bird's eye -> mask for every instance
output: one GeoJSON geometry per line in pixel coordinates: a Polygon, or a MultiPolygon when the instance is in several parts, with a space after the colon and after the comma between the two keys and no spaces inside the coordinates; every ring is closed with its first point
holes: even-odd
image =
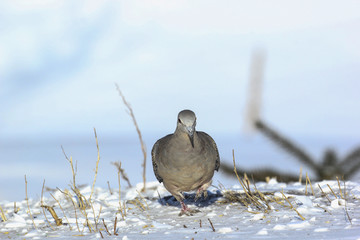
{"type": "Polygon", "coordinates": [[[182,123],[179,117],[178,119],[178,123],[182,123]]]}

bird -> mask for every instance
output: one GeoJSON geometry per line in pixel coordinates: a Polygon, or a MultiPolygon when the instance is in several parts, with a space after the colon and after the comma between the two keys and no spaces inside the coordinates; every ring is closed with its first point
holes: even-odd
{"type": "Polygon", "coordinates": [[[214,172],[219,170],[220,164],[219,152],[216,144],[211,136],[204,132],[195,130],[196,124],[196,116],[194,112],[186,109],[179,112],[177,122],[177,126],[175,132],[157,140],[152,149],[152,161],[154,173],[158,181],[163,183],[164,187],[170,192],[181,205],[181,211],[178,216],[186,215],[190,216],[200,211],[188,208],[184,201],[184,197],[183,192],[188,192],[196,190],[195,201],[203,195],[207,199],[207,188],[211,185],[214,172]]]}

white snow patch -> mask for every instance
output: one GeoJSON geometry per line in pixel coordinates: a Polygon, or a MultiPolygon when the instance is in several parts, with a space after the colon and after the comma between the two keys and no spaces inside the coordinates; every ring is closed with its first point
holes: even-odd
{"type": "Polygon", "coordinates": [[[313,232],[327,232],[328,230],[328,228],[317,228],[313,230],[315,231],[313,232]]]}
{"type": "Polygon", "coordinates": [[[331,201],[331,207],[335,209],[339,208],[343,208],[345,205],[345,200],[343,199],[333,199],[335,200],[331,201]]]}
{"type": "Polygon", "coordinates": [[[268,235],[268,232],[266,228],[264,228],[262,229],[255,234],[257,235],[268,235]]]}
{"type": "Polygon", "coordinates": [[[310,224],[308,221],[292,221],[288,224],[287,225],[288,227],[292,229],[298,229],[305,228],[311,225],[310,224]]]}
{"type": "Polygon", "coordinates": [[[228,233],[234,231],[229,227],[222,227],[224,228],[220,228],[218,231],[218,232],[223,234],[228,233]]]}
{"type": "Polygon", "coordinates": [[[274,230],[285,230],[287,227],[284,225],[278,224],[274,226],[273,229],[274,230]]]}
{"type": "MultiPolygon", "coordinates": [[[[316,235],[314,239],[331,238],[338,236],[353,237],[360,229],[359,220],[355,217],[359,215],[359,199],[352,197],[352,192],[360,191],[360,183],[346,182],[348,200],[347,204],[349,213],[352,218],[352,226],[348,221],[344,221],[344,209],[345,201],[341,199],[336,199],[330,202],[318,193],[314,196],[304,196],[304,185],[274,183],[270,185],[264,182],[257,184],[258,191],[269,194],[265,196],[271,199],[274,195],[283,198],[281,192],[283,191],[295,208],[303,215],[306,220],[302,221],[293,209],[289,207],[287,202],[283,201],[284,205],[269,201],[271,210],[264,211],[251,204],[248,208],[240,203],[224,203],[222,198],[215,194],[215,190],[210,192],[208,199],[212,201],[202,200],[195,203],[192,196],[186,199],[190,208],[198,208],[201,212],[190,217],[186,216],[178,217],[179,205],[171,198],[162,185],[156,182],[147,183],[147,189],[144,193],[140,192],[142,185],[127,189],[122,192],[127,208],[125,219],[118,213],[118,194],[111,195],[107,189],[101,189],[97,188],[92,197],[93,207],[86,210],[91,224],[95,227],[93,209],[97,217],[102,208],[98,226],[103,227],[102,218],[109,229],[113,229],[115,216],[117,216],[117,227],[119,239],[158,239],[166,235],[178,237],[183,236],[190,239],[195,236],[200,239],[218,239],[231,237],[236,238],[248,238],[256,234],[260,238],[276,238],[279,234],[286,239],[291,239],[295,230],[299,236],[297,238],[302,239],[316,232],[322,233],[316,235]],[[208,217],[215,224],[216,232],[212,232],[208,217]],[[158,200],[157,190],[162,191],[162,202],[158,200]],[[139,199],[137,207],[132,201],[135,197],[139,199]],[[140,204],[148,205],[145,210],[141,208],[140,204]],[[250,214],[247,210],[254,212],[259,212],[259,214],[250,214]],[[285,188],[279,188],[282,184],[285,188]]],[[[40,200],[29,201],[38,230],[34,230],[31,218],[27,211],[26,201],[16,202],[20,212],[13,214],[13,203],[0,202],[8,220],[0,223],[0,239],[7,237],[17,240],[26,238],[33,239],[48,237],[52,237],[60,239],[70,239],[77,234],[76,220],[72,203],[65,199],[63,194],[58,194],[57,198],[61,203],[73,230],[69,230],[68,226],[62,226],[56,227],[56,231],[51,230],[41,211],[40,200]]],[[[59,217],[64,216],[58,205],[51,197],[43,197],[46,203],[53,206],[59,217]]],[[[87,239],[101,238],[99,233],[89,232],[85,226],[83,233],[87,239]]],[[[77,210],[77,220],[82,230],[85,217],[81,212],[77,210]]],[[[328,184],[338,190],[337,181],[327,181],[320,184],[328,184]]],[[[91,188],[79,189],[87,198],[90,196],[91,188]]],[[[49,219],[53,224],[53,219],[47,213],[49,219]]],[[[329,194],[330,200],[334,199],[333,195],[329,194]]],[[[68,221],[63,218],[63,223],[68,221]]]]}
{"type": "Polygon", "coordinates": [[[33,230],[29,232],[24,236],[28,237],[32,237],[34,239],[36,237],[45,236],[45,233],[42,232],[37,230],[33,230]]]}
{"type": "Polygon", "coordinates": [[[17,214],[14,214],[13,218],[9,219],[8,223],[5,224],[5,228],[23,228],[27,226],[26,220],[21,216],[17,214]]]}
{"type": "Polygon", "coordinates": [[[272,178],[269,180],[270,181],[266,183],[269,185],[273,185],[278,184],[278,182],[276,178],[272,178]]]}
{"type": "Polygon", "coordinates": [[[262,220],[264,217],[264,213],[258,213],[260,214],[255,214],[252,219],[253,220],[257,221],[258,220],[262,220]]]}

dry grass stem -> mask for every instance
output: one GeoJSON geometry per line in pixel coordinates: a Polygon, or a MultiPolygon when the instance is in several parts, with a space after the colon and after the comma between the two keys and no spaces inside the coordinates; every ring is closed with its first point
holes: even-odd
{"type": "Polygon", "coordinates": [[[124,103],[127,108],[135,126],[140,141],[142,153],[143,153],[143,165],[142,163],[143,171],[143,187],[141,191],[145,191],[146,187],[146,160],[147,156],[146,147],[144,141],[143,141],[141,132],[139,128],[134,114],[132,109],[130,105],[126,100],[119,87],[115,82],[116,88],[124,103]]]}
{"type": "Polygon", "coordinates": [[[329,184],[327,184],[328,188],[329,188],[336,199],[337,199],[337,197],[335,193],[332,189],[329,184]]]}
{"type": "Polygon", "coordinates": [[[26,174],[25,177],[25,187],[26,199],[25,199],[26,201],[29,213],[30,216],[33,224],[35,228],[36,230],[37,228],[35,224],[34,219],[30,210],[28,198],[27,189],[27,183],[26,174]]]}
{"type": "Polygon", "coordinates": [[[253,197],[251,192],[250,189],[247,176],[245,175],[247,180],[246,183],[240,178],[237,172],[235,160],[235,157],[234,150],[232,150],[233,159],[234,171],[235,174],[244,191],[247,196],[257,207],[262,208],[263,205],[255,198],[257,197],[253,197]]]}
{"type": "Polygon", "coordinates": [[[345,205],[345,209],[346,215],[351,225],[352,225],[352,221],[347,209],[347,205],[346,192],[346,185],[344,180],[344,195],[345,205]]]}
{"type": "Polygon", "coordinates": [[[122,173],[121,174],[121,177],[126,181],[129,187],[132,187],[132,184],[131,184],[129,179],[126,173],[124,168],[121,167],[121,163],[120,161],[118,162],[112,162],[113,165],[117,168],[118,172],[122,173]]]}
{"type": "Polygon", "coordinates": [[[70,164],[72,172],[73,180],[73,187],[76,188],[76,183],[75,181],[77,169],[74,169],[73,161],[71,155],[69,160],[68,156],[66,154],[64,149],[63,146],[61,146],[63,153],[65,157],[68,161],[70,164]]]}
{"type": "Polygon", "coordinates": [[[16,205],[16,202],[14,202],[14,213],[17,214],[20,209],[20,207],[19,209],[16,205]]]}
{"type": "Polygon", "coordinates": [[[72,199],[71,195],[67,192],[64,192],[59,189],[58,190],[64,194],[68,201],[72,203],[74,209],[75,219],[76,224],[77,228],[80,233],[82,232],[79,227],[78,220],[77,212],[76,210],[76,206],[73,200],[72,199]]]}
{"type": "Polygon", "coordinates": [[[98,224],[96,216],[95,211],[93,204],[91,204],[91,208],[93,213],[94,222],[96,231],[98,231],[98,224]]]}
{"type": "Polygon", "coordinates": [[[326,194],[318,183],[318,186],[322,193],[327,199],[331,204],[331,201],[328,196],[327,193],[326,194]]]}
{"type": "Polygon", "coordinates": [[[283,191],[282,189],[281,193],[286,201],[287,201],[290,206],[290,208],[294,210],[303,221],[306,219],[298,212],[296,208],[294,208],[294,207],[291,203],[289,199],[287,198],[283,192],[283,191]]]}
{"type": "Polygon", "coordinates": [[[40,205],[42,208],[43,213],[46,220],[53,231],[55,231],[55,230],[48,219],[46,215],[45,208],[46,210],[46,206],[43,203],[43,195],[45,183],[45,179],[44,178],[42,189],[41,196],[40,205]]]}
{"type": "Polygon", "coordinates": [[[52,197],[58,204],[63,213],[64,216],[69,226],[70,230],[72,230],[72,228],[68,219],[63,208],[62,207],[59,201],[50,193],[50,194],[52,197]]]}
{"type": "Polygon", "coordinates": [[[310,177],[309,179],[307,172],[306,174],[307,182],[309,183],[313,196],[315,196],[312,184],[311,183],[310,177]]]}
{"type": "Polygon", "coordinates": [[[306,182],[305,186],[306,184],[305,191],[305,195],[307,196],[308,182],[308,177],[306,172],[306,182]]]}
{"type": "Polygon", "coordinates": [[[0,215],[2,219],[3,222],[6,222],[7,220],[7,219],[1,206],[0,207],[0,215]]]}
{"type": "Polygon", "coordinates": [[[95,141],[96,139],[97,155],[97,160],[96,164],[95,173],[94,179],[91,192],[89,199],[90,202],[92,197],[92,196],[94,192],[94,189],[97,177],[98,172],[98,168],[100,159],[100,154],[98,140],[96,130],[94,127],[95,141]]]}
{"type": "Polygon", "coordinates": [[[102,209],[102,205],[100,205],[99,213],[96,220],[96,223],[99,223],[99,221],[102,209]]]}
{"type": "Polygon", "coordinates": [[[338,181],[339,192],[342,199],[344,199],[344,197],[342,193],[341,186],[340,182],[338,177],[336,175],[337,183],[338,181]]]}
{"type": "Polygon", "coordinates": [[[145,203],[147,211],[148,209],[149,211],[149,207],[146,200],[145,199],[138,190],[137,192],[139,195],[141,200],[145,203]]]}
{"type": "Polygon", "coordinates": [[[117,216],[115,216],[114,229],[114,233],[112,234],[117,235],[118,235],[116,230],[117,228],[116,229],[117,223],[117,216]]]}
{"type": "Polygon", "coordinates": [[[119,190],[118,188],[119,196],[119,211],[122,216],[123,221],[124,220],[126,215],[125,208],[126,207],[122,205],[121,200],[121,183],[120,179],[121,171],[121,162],[112,163],[117,167],[118,171],[117,170],[118,181],[118,186],[119,190]]]}
{"type": "Polygon", "coordinates": [[[208,218],[208,220],[210,224],[213,231],[214,233],[215,231],[215,229],[211,220],[208,218]]]}
{"type": "Polygon", "coordinates": [[[103,224],[107,233],[111,236],[111,234],[108,229],[106,224],[105,223],[104,219],[102,219],[103,224]]]}
{"type": "Polygon", "coordinates": [[[299,181],[300,184],[302,184],[302,167],[300,167],[299,181]]]}
{"type": "Polygon", "coordinates": [[[109,181],[107,181],[108,188],[111,195],[113,195],[113,193],[111,189],[109,181]]]}
{"type": "Polygon", "coordinates": [[[44,205],[40,206],[43,208],[44,208],[49,211],[49,212],[52,216],[54,219],[57,226],[58,226],[62,225],[62,221],[57,215],[53,207],[44,205]]]}

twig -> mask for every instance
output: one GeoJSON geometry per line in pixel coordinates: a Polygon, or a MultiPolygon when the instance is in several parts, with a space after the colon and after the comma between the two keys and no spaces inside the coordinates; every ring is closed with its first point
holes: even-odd
{"type": "Polygon", "coordinates": [[[306,177],[308,182],[309,182],[312,192],[313,196],[315,196],[312,184],[311,183],[310,177],[309,179],[307,172],[306,174],[306,177]]]}
{"type": "Polygon", "coordinates": [[[102,219],[104,227],[105,227],[107,233],[111,236],[111,234],[108,229],[106,224],[105,223],[104,219],[102,219]]]}
{"type": "Polygon", "coordinates": [[[345,211],[349,221],[352,226],[351,216],[350,218],[347,208],[347,204],[346,193],[346,187],[344,179],[343,178],[344,184],[344,193],[345,207],[345,211]]]}
{"type": "Polygon", "coordinates": [[[68,219],[63,208],[62,207],[59,201],[50,193],[50,194],[55,201],[59,204],[60,209],[61,209],[66,220],[69,226],[70,230],[72,230],[72,228],[68,219]]]}
{"type": "Polygon", "coordinates": [[[19,209],[16,205],[16,201],[14,201],[14,213],[17,214],[19,210],[19,209]]]}
{"type": "Polygon", "coordinates": [[[215,231],[215,229],[211,220],[208,218],[208,220],[210,224],[213,231],[214,233],[215,231]]]}
{"type": "Polygon", "coordinates": [[[331,203],[331,201],[327,195],[327,192],[326,194],[318,183],[318,186],[321,191],[325,196],[330,203],[331,203]]]}
{"type": "Polygon", "coordinates": [[[306,183],[305,186],[306,184],[305,192],[306,197],[307,195],[308,181],[307,173],[306,174],[306,183]]]}
{"type": "MultiPolygon", "coordinates": [[[[102,205],[100,205],[100,207],[99,212],[97,217],[96,219],[94,215],[94,218],[97,231],[98,229],[98,225],[101,213],[102,209],[102,205]]],[[[94,208],[93,207],[93,203],[92,206],[94,213],[95,214],[94,208]]]]}
{"type": "Polygon", "coordinates": [[[73,187],[76,188],[76,181],[75,183],[76,173],[78,171],[74,170],[74,169],[72,157],[70,155],[70,160],[66,154],[64,149],[63,146],[61,146],[63,153],[66,159],[67,159],[71,166],[73,179],[73,187]]]}
{"type": "Polygon", "coordinates": [[[337,197],[335,193],[332,189],[328,183],[327,185],[329,189],[330,189],[332,193],[335,197],[337,200],[337,197]]]}
{"type": "Polygon", "coordinates": [[[122,216],[122,217],[124,221],[124,216],[125,218],[123,211],[121,201],[121,188],[120,175],[121,169],[120,171],[121,167],[121,162],[117,162],[119,163],[114,164],[116,163],[112,163],[116,166],[117,166],[118,172],[117,171],[118,179],[119,195],[119,210],[122,216]]]}
{"type": "Polygon", "coordinates": [[[129,179],[126,173],[124,168],[121,167],[121,163],[120,161],[118,162],[112,162],[112,163],[117,169],[121,174],[121,177],[127,182],[129,187],[132,187],[132,184],[131,184],[129,179]]]}
{"type": "Polygon", "coordinates": [[[45,208],[46,208],[44,204],[43,203],[43,195],[45,183],[45,179],[44,179],[42,188],[40,206],[41,204],[42,210],[46,220],[53,231],[55,231],[55,230],[48,219],[46,215],[45,208]]]}
{"type": "Polygon", "coordinates": [[[109,191],[112,196],[113,194],[113,193],[111,189],[109,181],[107,181],[109,191]]]}
{"type": "Polygon", "coordinates": [[[33,226],[34,224],[35,229],[37,229],[36,225],[35,224],[34,219],[30,210],[28,198],[27,189],[27,183],[26,174],[25,176],[25,186],[26,200],[29,213],[30,216],[32,220],[33,226]]]}
{"type": "Polygon", "coordinates": [[[232,151],[233,159],[234,171],[239,182],[243,188],[244,191],[247,196],[251,201],[255,203],[255,205],[262,207],[260,206],[262,206],[254,197],[249,194],[251,194],[250,189],[247,189],[244,183],[240,177],[239,176],[237,172],[235,161],[235,159],[234,148],[232,151]]]}
{"type": "Polygon", "coordinates": [[[117,220],[117,216],[115,216],[114,230],[114,235],[118,235],[116,231],[117,220]]]}
{"type": "Polygon", "coordinates": [[[146,187],[146,160],[147,156],[145,143],[144,142],[142,138],[141,132],[139,128],[132,109],[130,105],[126,100],[119,87],[117,83],[115,83],[116,87],[117,90],[123,101],[123,102],[127,108],[135,126],[140,142],[144,160],[143,161],[142,168],[143,166],[143,187],[141,191],[145,191],[146,187]]]}
{"type": "Polygon", "coordinates": [[[293,209],[304,222],[305,218],[298,212],[296,208],[294,208],[294,207],[286,196],[284,194],[282,189],[281,193],[286,201],[289,203],[291,209],[293,209]]]}
{"type": "Polygon", "coordinates": [[[141,194],[139,191],[137,191],[140,197],[145,204],[146,206],[147,211],[149,208],[149,207],[145,199],[141,194]]]}
{"type": "Polygon", "coordinates": [[[72,203],[74,209],[75,217],[76,224],[77,228],[80,233],[82,232],[79,227],[78,220],[77,212],[76,210],[76,206],[75,204],[68,192],[66,193],[62,191],[58,188],[59,191],[65,195],[65,196],[68,200],[69,201],[72,203]]]}
{"type": "MultiPolygon", "coordinates": [[[[97,232],[98,230],[98,224],[96,216],[95,211],[93,204],[91,204],[91,206],[94,218],[95,228],[97,232]]],[[[99,214],[100,216],[101,208],[101,204],[100,206],[100,210],[99,214]]]]}
{"type": "Polygon", "coordinates": [[[7,219],[5,215],[1,206],[0,207],[1,214],[0,215],[4,223],[5,222],[7,221],[7,219]]]}
{"type": "Polygon", "coordinates": [[[336,176],[337,181],[338,183],[339,191],[341,198],[343,198],[344,199],[341,188],[340,182],[338,177],[336,176]]]}
{"type": "Polygon", "coordinates": [[[98,232],[100,233],[102,240],[104,238],[101,232],[101,231],[98,232]]]}
{"type": "Polygon", "coordinates": [[[44,208],[49,211],[49,212],[52,216],[54,219],[57,226],[58,226],[62,225],[62,221],[57,215],[53,207],[44,205],[40,206],[43,208],[44,208]]]}
{"type": "Polygon", "coordinates": [[[96,130],[94,127],[95,141],[96,139],[97,153],[97,159],[95,173],[94,179],[91,192],[89,199],[89,203],[91,199],[93,194],[96,181],[98,172],[98,167],[100,159],[100,153],[99,148],[97,135],[96,130]]]}
{"type": "Polygon", "coordinates": [[[199,222],[200,228],[202,228],[202,222],[201,218],[199,222]]]}

